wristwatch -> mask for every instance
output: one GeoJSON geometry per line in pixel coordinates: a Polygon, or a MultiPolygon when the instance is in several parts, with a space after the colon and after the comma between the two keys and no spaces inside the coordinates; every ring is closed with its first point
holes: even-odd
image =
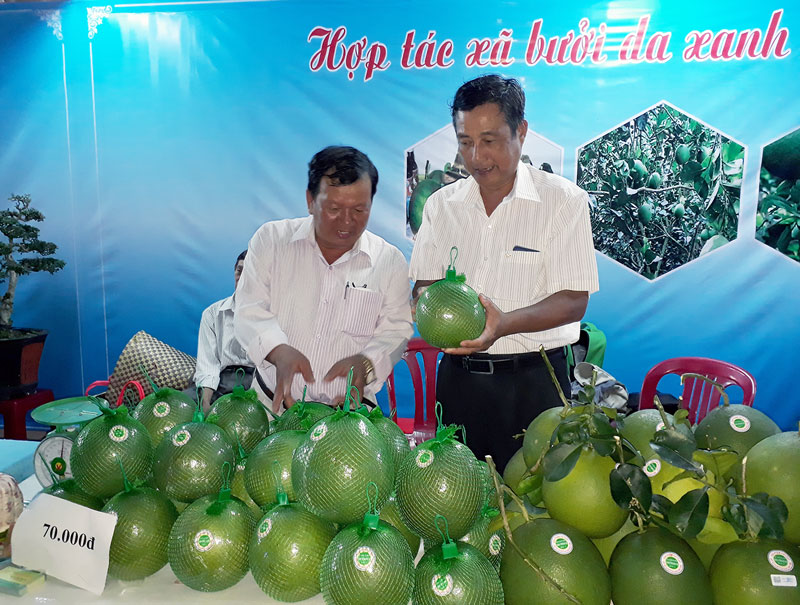
{"type": "Polygon", "coordinates": [[[364,356],[363,359],[363,365],[366,385],[370,384],[376,380],[375,368],[371,360],[364,356]]]}

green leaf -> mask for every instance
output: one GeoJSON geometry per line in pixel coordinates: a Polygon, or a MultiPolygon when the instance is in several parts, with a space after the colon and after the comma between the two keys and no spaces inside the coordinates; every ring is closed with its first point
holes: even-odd
{"type": "Polygon", "coordinates": [[[701,450],[694,451],[693,459],[708,470],[712,471],[718,480],[722,480],[722,476],[739,461],[738,453],[728,450],[721,449],[717,450],[701,450]]]}
{"type": "Polygon", "coordinates": [[[611,456],[615,450],[615,442],[613,438],[603,437],[604,438],[591,437],[589,442],[600,456],[611,456]]]}
{"type": "Polygon", "coordinates": [[[702,530],[696,537],[699,542],[706,544],[724,544],[736,541],[740,538],[733,526],[729,523],[707,523],[702,530]]]}
{"type": "Polygon", "coordinates": [[[771,497],[764,493],[760,493],[748,498],[742,498],[742,502],[745,507],[748,520],[748,528],[753,534],[763,538],[769,538],[779,540],[783,539],[784,531],[783,525],[788,516],[788,511],[780,498],[771,497]]]}
{"type": "Polygon", "coordinates": [[[614,436],[616,433],[613,427],[611,426],[609,417],[601,412],[595,412],[590,418],[590,422],[591,426],[594,430],[594,436],[607,437],[614,436]]]}
{"type": "Polygon", "coordinates": [[[519,481],[516,492],[517,494],[522,495],[529,493],[537,489],[541,489],[543,481],[543,476],[541,472],[537,472],[532,475],[528,475],[519,481]]]}
{"type": "Polygon", "coordinates": [[[669,499],[662,495],[658,494],[652,494],[651,511],[660,515],[667,520],[673,505],[669,499]]]}
{"type": "Polygon", "coordinates": [[[579,418],[569,418],[562,421],[558,426],[551,438],[551,446],[556,440],[562,443],[576,443],[581,440],[583,424],[579,418]]]}
{"type": "Polygon", "coordinates": [[[680,175],[681,181],[685,183],[693,182],[700,174],[703,168],[701,164],[695,160],[691,160],[683,165],[680,175]]]}
{"type": "Polygon", "coordinates": [[[543,474],[546,480],[553,482],[558,481],[568,475],[572,470],[576,464],[580,456],[582,448],[582,444],[578,443],[559,443],[550,449],[545,455],[542,461],[543,474]]]}
{"type": "Polygon", "coordinates": [[[610,485],[612,496],[618,506],[627,510],[631,508],[632,500],[636,499],[643,510],[649,511],[652,501],[652,487],[649,478],[639,467],[628,464],[620,464],[610,473],[610,485]]]}
{"type": "Polygon", "coordinates": [[[708,487],[700,489],[692,490],[683,495],[681,498],[672,508],[669,518],[670,523],[686,538],[691,538],[697,536],[703,528],[707,519],[709,506],[708,487]]]}
{"type": "Polygon", "coordinates": [[[618,428],[622,428],[618,425],[621,421],[621,416],[618,420],[618,414],[617,409],[608,407],[601,407],[602,412],[611,420],[616,420],[618,428]]]}
{"type": "Polygon", "coordinates": [[[674,424],[685,424],[686,426],[690,426],[688,419],[689,411],[684,408],[680,408],[673,414],[674,420],[674,424]]]}

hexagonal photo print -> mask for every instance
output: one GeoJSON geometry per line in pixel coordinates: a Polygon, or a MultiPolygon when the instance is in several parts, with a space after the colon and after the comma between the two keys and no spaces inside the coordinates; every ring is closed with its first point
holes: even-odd
{"type": "Polygon", "coordinates": [[[668,103],[663,101],[577,149],[577,184],[590,193],[592,230],[596,249],[645,278],[653,280],[736,239],[745,150],[741,144],[668,103]]]}
{"type": "Polygon", "coordinates": [[[761,162],[758,210],[756,217],[756,239],[796,261],[800,262],[800,127],[765,146],[762,153],[761,162]]]}

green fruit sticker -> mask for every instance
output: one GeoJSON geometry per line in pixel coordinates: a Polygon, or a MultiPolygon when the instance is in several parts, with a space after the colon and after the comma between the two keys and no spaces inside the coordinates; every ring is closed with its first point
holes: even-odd
{"type": "Polygon", "coordinates": [[[354,565],[358,570],[372,572],[376,561],[376,557],[375,553],[370,547],[362,546],[356,550],[353,556],[353,561],[354,565]]]}
{"type": "Polygon", "coordinates": [[[668,551],[663,553],[660,558],[660,563],[665,572],[672,575],[680,575],[684,570],[684,563],[681,557],[676,553],[668,551]]]}
{"type": "Polygon", "coordinates": [[[573,549],[573,544],[570,538],[566,534],[558,533],[551,536],[550,544],[553,551],[561,555],[566,555],[571,553],[573,549]]]}
{"type": "Polygon", "coordinates": [[[417,452],[415,460],[416,464],[419,468],[425,468],[431,465],[435,458],[434,454],[431,450],[425,449],[421,449],[417,452]]]}
{"type": "Polygon", "coordinates": [[[258,528],[258,537],[263,538],[267,536],[270,532],[272,528],[272,518],[268,518],[263,520],[260,524],[258,528]]]}
{"type": "Polygon", "coordinates": [[[110,439],[116,442],[122,442],[126,440],[129,436],[129,432],[127,428],[121,425],[115,425],[110,429],[109,434],[110,439]]]}
{"type": "Polygon", "coordinates": [[[502,550],[502,541],[500,537],[496,532],[490,536],[489,541],[489,551],[491,555],[496,556],[500,554],[502,550]]]}
{"type": "Polygon", "coordinates": [[[166,416],[170,413],[170,407],[168,403],[164,401],[161,401],[156,403],[153,409],[153,414],[157,417],[162,418],[166,416]]]}
{"type": "Polygon", "coordinates": [[[187,429],[182,429],[173,436],[172,441],[175,446],[180,447],[188,443],[191,438],[191,434],[187,429]]]}
{"type": "Polygon", "coordinates": [[[666,427],[663,421],[662,421],[658,423],[656,427],[655,432],[657,432],[661,430],[664,430],[666,427]]]}
{"type": "Polygon", "coordinates": [[[450,574],[444,575],[438,574],[433,576],[431,583],[432,591],[438,596],[447,596],[452,592],[454,585],[453,580],[450,574]]]}
{"type": "Polygon", "coordinates": [[[239,471],[244,471],[246,467],[245,468],[245,464],[243,462],[239,462],[236,466],[236,470],[239,471]]]}
{"type": "Polygon", "coordinates": [[[310,435],[311,440],[316,442],[323,438],[327,433],[327,425],[323,423],[324,424],[317,425],[313,430],[310,435]]]}
{"type": "Polygon", "coordinates": [[[212,548],[214,544],[213,535],[209,530],[203,529],[198,532],[195,536],[194,541],[194,545],[197,550],[202,552],[206,552],[212,548]]]}
{"type": "Polygon", "coordinates": [[[749,431],[751,424],[750,420],[744,416],[740,415],[735,415],[730,418],[729,422],[730,426],[733,430],[737,432],[742,433],[749,431]]]}
{"type": "Polygon", "coordinates": [[[660,460],[656,459],[651,459],[644,464],[643,470],[646,475],[651,478],[657,476],[661,469],[661,464],[660,460]]]}
{"type": "Polygon", "coordinates": [[[767,555],[770,565],[778,571],[789,572],[793,570],[794,564],[792,559],[789,554],[782,550],[772,550],[767,555]]]}

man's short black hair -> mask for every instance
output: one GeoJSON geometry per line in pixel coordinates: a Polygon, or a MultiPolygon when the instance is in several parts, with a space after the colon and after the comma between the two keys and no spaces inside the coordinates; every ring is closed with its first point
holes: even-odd
{"type": "Polygon", "coordinates": [[[491,74],[479,77],[464,83],[457,91],[451,105],[451,113],[454,125],[456,113],[460,111],[469,111],[481,105],[488,103],[497,103],[511,130],[512,134],[516,133],[518,128],[524,119],[525,95],[518,81],[513,78],[504,78],[495,74],[491,74]]]}
{"type": "Polygon", "coordinates": [[[244,260],[247,254],[247,250],[242,251],[237,258],[235,265],[235,267],[237,266],[239,262],[244,260]]]}
{"type": "Polygon", "coordinates": [[[374,197],[378,182],[378,171],[366,154],[352,147],[346,146],[329,146],[315,154],[308,165],[308,189],[311,193],[312,197],[316,197],[319,191],[321,179],[327,177],[331,185],[339,186],[352,184],[367,174],[371,181],[372,198],[374,197]]]}

